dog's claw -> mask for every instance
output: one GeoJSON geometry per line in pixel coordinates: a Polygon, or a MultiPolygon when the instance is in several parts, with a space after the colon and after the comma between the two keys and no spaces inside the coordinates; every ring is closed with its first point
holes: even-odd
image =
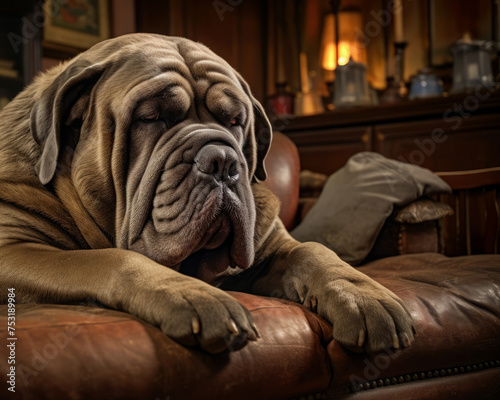
{"type": "Polygon", "coordinates": [[[257,338],[260,338],[261,336],[259,331],[256,325],[254,324],[256,323],[252,323],[251,325],[255,333],[257,338]]]}
{"type": "Polygon", "coordinates": [[[396,349],[400,348],[399,339],[397,335],[394,335],[393,338],[393,347],[396,349]]]}
{"type": "Polygon", "coordinates": [[[411,347],[412,343],[411,343],[410,339],[406,333],[405,332],[402,336],[402,341],[405,347],[411,347]]]}
{"type": "Polygon", "coordinates": [[[357,347],[362,347],[365,341],[366,335],[366,333],[364,329],[361,329],[359,332],[358,341],[357,345],[359,346],[357,347]]]}
{"type": "Polygon", "coordinates": [[[311,296],[310,301],[310,309],[315,312],[317,309],[317,298],[313,296],[311,296]]]}
{"type": "Polygon", "coordinates": [[[200,331],[200,327],[199,320],[195,317],[193,317],[192,322],[192,330],[193,334],[197,335],[200,331]]]}
{"type": "Polygon", "coordinates": [[[231,319],[228,323],[228,328],[231,332],[233,335],[238,336],[240,332],[235,322],[231,319]]]}
{"type": "Polygon", "coordinates": [[[256,332],[250,331],[248,335],[248,338],[252,341],[257,341],[257,339],[258,339],[256,334],[254,333],[256,332]]]}
{"type": "Polygon", "coordinates": [[[418,337],[419,335],[416,330],[415,327],[412,326],[412,329],[414,337],[418,337]]]}

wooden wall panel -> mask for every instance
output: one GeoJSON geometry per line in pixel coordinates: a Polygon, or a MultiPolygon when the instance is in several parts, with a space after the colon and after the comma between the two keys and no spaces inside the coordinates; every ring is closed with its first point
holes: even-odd
{"type": "Polygon", "coordinates": [[[500,194],[497,187],[492,186],[468,190],[455,190],[453,194],[436,196],[438,200],[451,206],[454,211],[454,215],[443,218],[440,222],[440,232],[442,251],[445,255],[454,256],[477,254],[497,254],[500,249],[500,217],[499,206],[500,194]]]}
{"type": "Polygon", "coordinates": [[[307,169],[329,175],[344,165],[351,156],[359,152],[370,150],[371,146],[372,129],[369,127],[357,127],[353,128],[347,128],[341,131],[319,130],[305,134],[294,134],[289,136],[298,146],[302,169],[307,169]]]}
{"type": "Polygon", "coordinates": [[[266,28],[266,5],[263,0],[247,1],[238,1],[174,0],[142,0],[136,2],[137,22],[137,28],[139,32],[149,32],[184,37],[203,43],[228,62],[239,72],[249,84],[255,97],[262,103],[265,99],[265,86],[266,78],[265,57],[267,49],[266,28]]]}

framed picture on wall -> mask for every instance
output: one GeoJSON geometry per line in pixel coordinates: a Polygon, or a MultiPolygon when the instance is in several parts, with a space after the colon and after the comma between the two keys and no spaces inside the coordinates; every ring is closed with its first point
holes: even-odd
{"type": "Polygon", "coordinates": [[[476,1],[464,0],[428,0],[429,10],[429,52],[430,64],[433,66],[440,66],[452,64],[453,60],[451,48],[456,41],[463,38],[466,33],[474,40],[493,40],[493,21],[492,17],[494,0],[480,0],[476,1]]]}
{"type": "Polygon", "coordinates": [[[109,38],[109,25],[108,0],[45,0],[44,7],[45,18],[44,31],[44,42],[51,44],[67,46],[77,49],[84,50],[103,40],[109,38]]]}

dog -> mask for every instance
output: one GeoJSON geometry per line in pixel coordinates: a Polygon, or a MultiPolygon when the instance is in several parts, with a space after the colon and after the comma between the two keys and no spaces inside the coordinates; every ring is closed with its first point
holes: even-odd
{"type": "Polygon", "coordinates": [[[372,352],[391,346],[410,346],[414,339],[412,319],[401,300],[387,289],[339,259],[336,254],[317,243],[299,243],[290,236],[279,219],[279,201],[263,183],[266,178],[264,160],[273,138],[270,123],[244,80],[230,65],[204,46],[187,39],[149,34],[132,34],[104,41],[38,77],[0,113],[0,296],[5,303],[9,287],[15,289],[17,302],[59,303],[72,304],[92,299],[107,307],[128,312],[160,328],[169,337],[186,346],[196,346],[210,353],[224,352],[231,344],[258,340],[259,334],[248,310],[222,289],[246,288],[251,293],[268,296],[278,291],[319,314],[333,325],[333,337],[343,345],[372,352]]]}

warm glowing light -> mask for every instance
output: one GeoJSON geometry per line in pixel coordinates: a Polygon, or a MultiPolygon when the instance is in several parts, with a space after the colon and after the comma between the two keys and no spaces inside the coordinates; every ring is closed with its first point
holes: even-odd
{"type": "Polygon", "coordinates": [[[344,65],[348,63],[351,56],[353,56],[351,49],[351,43],[346,41],[340,41],[339,44],[339,51],[338,64],[340,65],[344,65]]]}
{"type": "Polygon", "coordinates": [[[336,54],[335,43],[328,43],[325,48],[324,51],[324,55],[322,64],[322,68],[328,70],[332,70],[332,71],[336,68],[336,64],[335,60],[336,58],[336,54]]]}
{"type": "Polygon", "coordinates": [[[335,34],[335,19],[334,15],[330,13],[325,16],[322,39],[322,50],[323,54],[322,61],[322,68],[328,71],[332,71],[335,70],[337,64],[336,61],[335,34]]]}
{"type": "MultiPolygon", "coordinates": [[[[339,34],[338,65],[344,65],[348,63],[351,58],[357,62],[366,63],[366,49],[356,42],[356,27],[361,27],[363,21],[361,13],[352,11],[341,11],[339,14],[339,34]]],[[[330,13],[325,16],[323,29],[322,42],[322,53],[321,66],[327,72],[327,76],[337,68],[337,54],[335,46],[335,19],[334,14],[330,13]]]]}
{"type": "MultiPolygon", "coordinates": [[[[352,57],[356,59],[357,52],[352,43],[348,41],[340,41],[339,44],[339,50],[338,65],[344,65],[348,63],[350,58],[352,57]]],[[[334,43],[328,43],[324,49],[324,54],[322,64],[322,69],[333,71],[337,67],[336,60],[336,51],[334,43]]]]}

